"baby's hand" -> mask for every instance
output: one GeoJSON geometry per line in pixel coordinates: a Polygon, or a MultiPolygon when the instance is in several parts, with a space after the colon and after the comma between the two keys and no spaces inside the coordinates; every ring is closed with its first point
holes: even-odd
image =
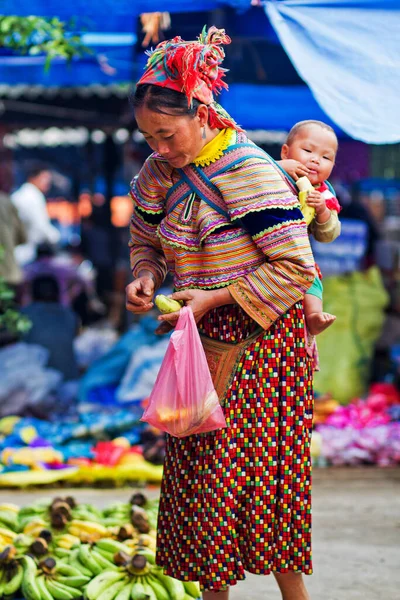
{"type": "Polygon", "coordinates": [[[299,162],[293,159],[285,159],[277,162],[296,182],[300,177],[309,175],[309,169],[299,162]]]}
{"type": "Polygon", "coordinates": [[[316,215],[321,215],[326,209],[326,204],[324,199],[319,191],[314,190],[309,192],[306,201],[307,205],[312,207],[316,210],[316,215]]]}

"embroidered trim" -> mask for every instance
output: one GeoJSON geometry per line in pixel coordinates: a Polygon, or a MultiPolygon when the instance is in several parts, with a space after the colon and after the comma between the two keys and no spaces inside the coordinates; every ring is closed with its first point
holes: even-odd
{"type": "Polygon", "coordinates": [[[193,162],[194,165],[204,167],[209,165],[223,156],[224,152],[230,144],[233,136],[236,132],[232,129],[228,128],[228,129],[223,130],[212,140],[204,146],[200,154],[193,162]]]}

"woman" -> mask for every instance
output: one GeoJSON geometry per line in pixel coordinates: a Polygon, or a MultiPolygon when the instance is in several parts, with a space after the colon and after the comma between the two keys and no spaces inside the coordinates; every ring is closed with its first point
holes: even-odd
{"type": "MultiPolygon", "coordinates": [[[[179,579],[200,581],[204,600],[228,600],[229,586],[244,578],[244,570],[264,575],[273,571],[285,600],[308,600],[301,573],[311,574],[310,458],[309,453],[312,415],[312,366],[306,354],[302,300],[314,277],[314,265],[306,229],[296,197],[269,156],[247,139],[237,123],[213,101],[213,93],[225,86],[220,65],[225,55],[221,46],[230,42],[224,31],[213,27],[195,42],[185,42],[178,38],[161,43],[151,55],[133,98],[137,124],[154,153],[147,159],[131,190],[135,208],[131,224],[131,258],[134,280],[127,288],[127,309],[142,315],[153,308],[153,297],[170,269],[177,292],[172,297],[191,307],[206,347],[229,341],[229,348],[243,348],[230,365],[230,372],[215,374],[228,428],[182,439],[168,437],[159,513],[157,562],[168,574],[179,579]]],[[[179,313],[159,316],[161,333],[174,326],[179,313]]]]}

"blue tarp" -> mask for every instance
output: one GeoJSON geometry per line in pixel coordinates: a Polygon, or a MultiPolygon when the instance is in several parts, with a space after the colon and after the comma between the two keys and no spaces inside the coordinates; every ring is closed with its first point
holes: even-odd
{"type": "Polygon", "coordinates": [[[340,130],[320,107],[307,86],[277,86],[265,85],[231,84],[228,92],[223,92],[219,98],[219,100],[226,110],[246,129],[260,129],[288,131],[296,121],[307,119],[321,120],[329,124],[341,135],[340,130]]]}
{"type": "Polygon", "coordinates": [[[319,104],[332,120],[353,138],[369,143],[392,143],[400,141],[400,42],[400,0],[284,0],[279,2],[266,0],[267,14],[286,52],[300,75],[310,88],[319,104]]]}
{"type": "MultiPolygon", "coordinates": [[[[369,143],[390,143],[400,141],[400,62],[399,58],[400,0],[265,0],[266,12],[285,50],[299,74],[310,88],[290,89],[284,87],[231,85],[231,95],[224,95],[222,102],[245,127],[277,129],[284,128],[303,118],[319,118],[333,122],[350,136],[369,143]]],[[[41,68],[43,61],[40,57],[18,57],[20,67],[12,67],[8,57],[0,57],[0,83],[40,83],[46,85],[83,85],[93,83],[111,83],[133,80],[132,74],[139,66],[134,64],[133,37],[129,43],[124,35],[136,32],[137,18],[140,13],[166,9],[171,12],[204,11],[230,6],[240,11],[247,10],[251,0],[198,0],[191,2],[184,0],[170,0],[167,5],[163,0],[102,0],[89,6],[87,0],[71,0],[67,3],[56,0],[2,0],[0,10],[2,14],[58,16],[66,21],[75,16],[82,29],[92,33],[122,36],[114,47],[107,41],[91,44],[96,54],[91,58],[86,58],[70,68],[61,62],[55,62],[49,74],[44,74],[41,68]],[[28,59],[36,65],[27,69],[28,59]]],[[[253,33],[250,26],[249,37],[253,33]]]]}
{"type": "Polygon", "coordinates": [[[84,15],[98,30],[109,30],[117,20],[126,25],[132,27],[132,20],[144,12],[167,11],[171,13],[177,12],[208,11],[224,7],[230,6],[238,10],[247,10],[250,6],[250,0],[170,0],[162,0],[99,0],[95,2],[88,0],[71,0],[64,2],[56,0],[6,0],[0,0],[0,13],[4,15],[19,15],[56,16],[67,21],[72,17],[80,17],[84,15]]]}

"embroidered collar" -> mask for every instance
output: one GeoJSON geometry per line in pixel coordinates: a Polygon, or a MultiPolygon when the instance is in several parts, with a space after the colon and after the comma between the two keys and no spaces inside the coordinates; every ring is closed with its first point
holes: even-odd
{"type": "Polygon", "coordinates": [[[235,133],[235,130],[228,128],[220,131],[220,132],[215,138],[205,145],[199,155],[192,163],[196,166],[205,167],[222,157],[224,151],[230,145],[232,138],[235,133]]]}

